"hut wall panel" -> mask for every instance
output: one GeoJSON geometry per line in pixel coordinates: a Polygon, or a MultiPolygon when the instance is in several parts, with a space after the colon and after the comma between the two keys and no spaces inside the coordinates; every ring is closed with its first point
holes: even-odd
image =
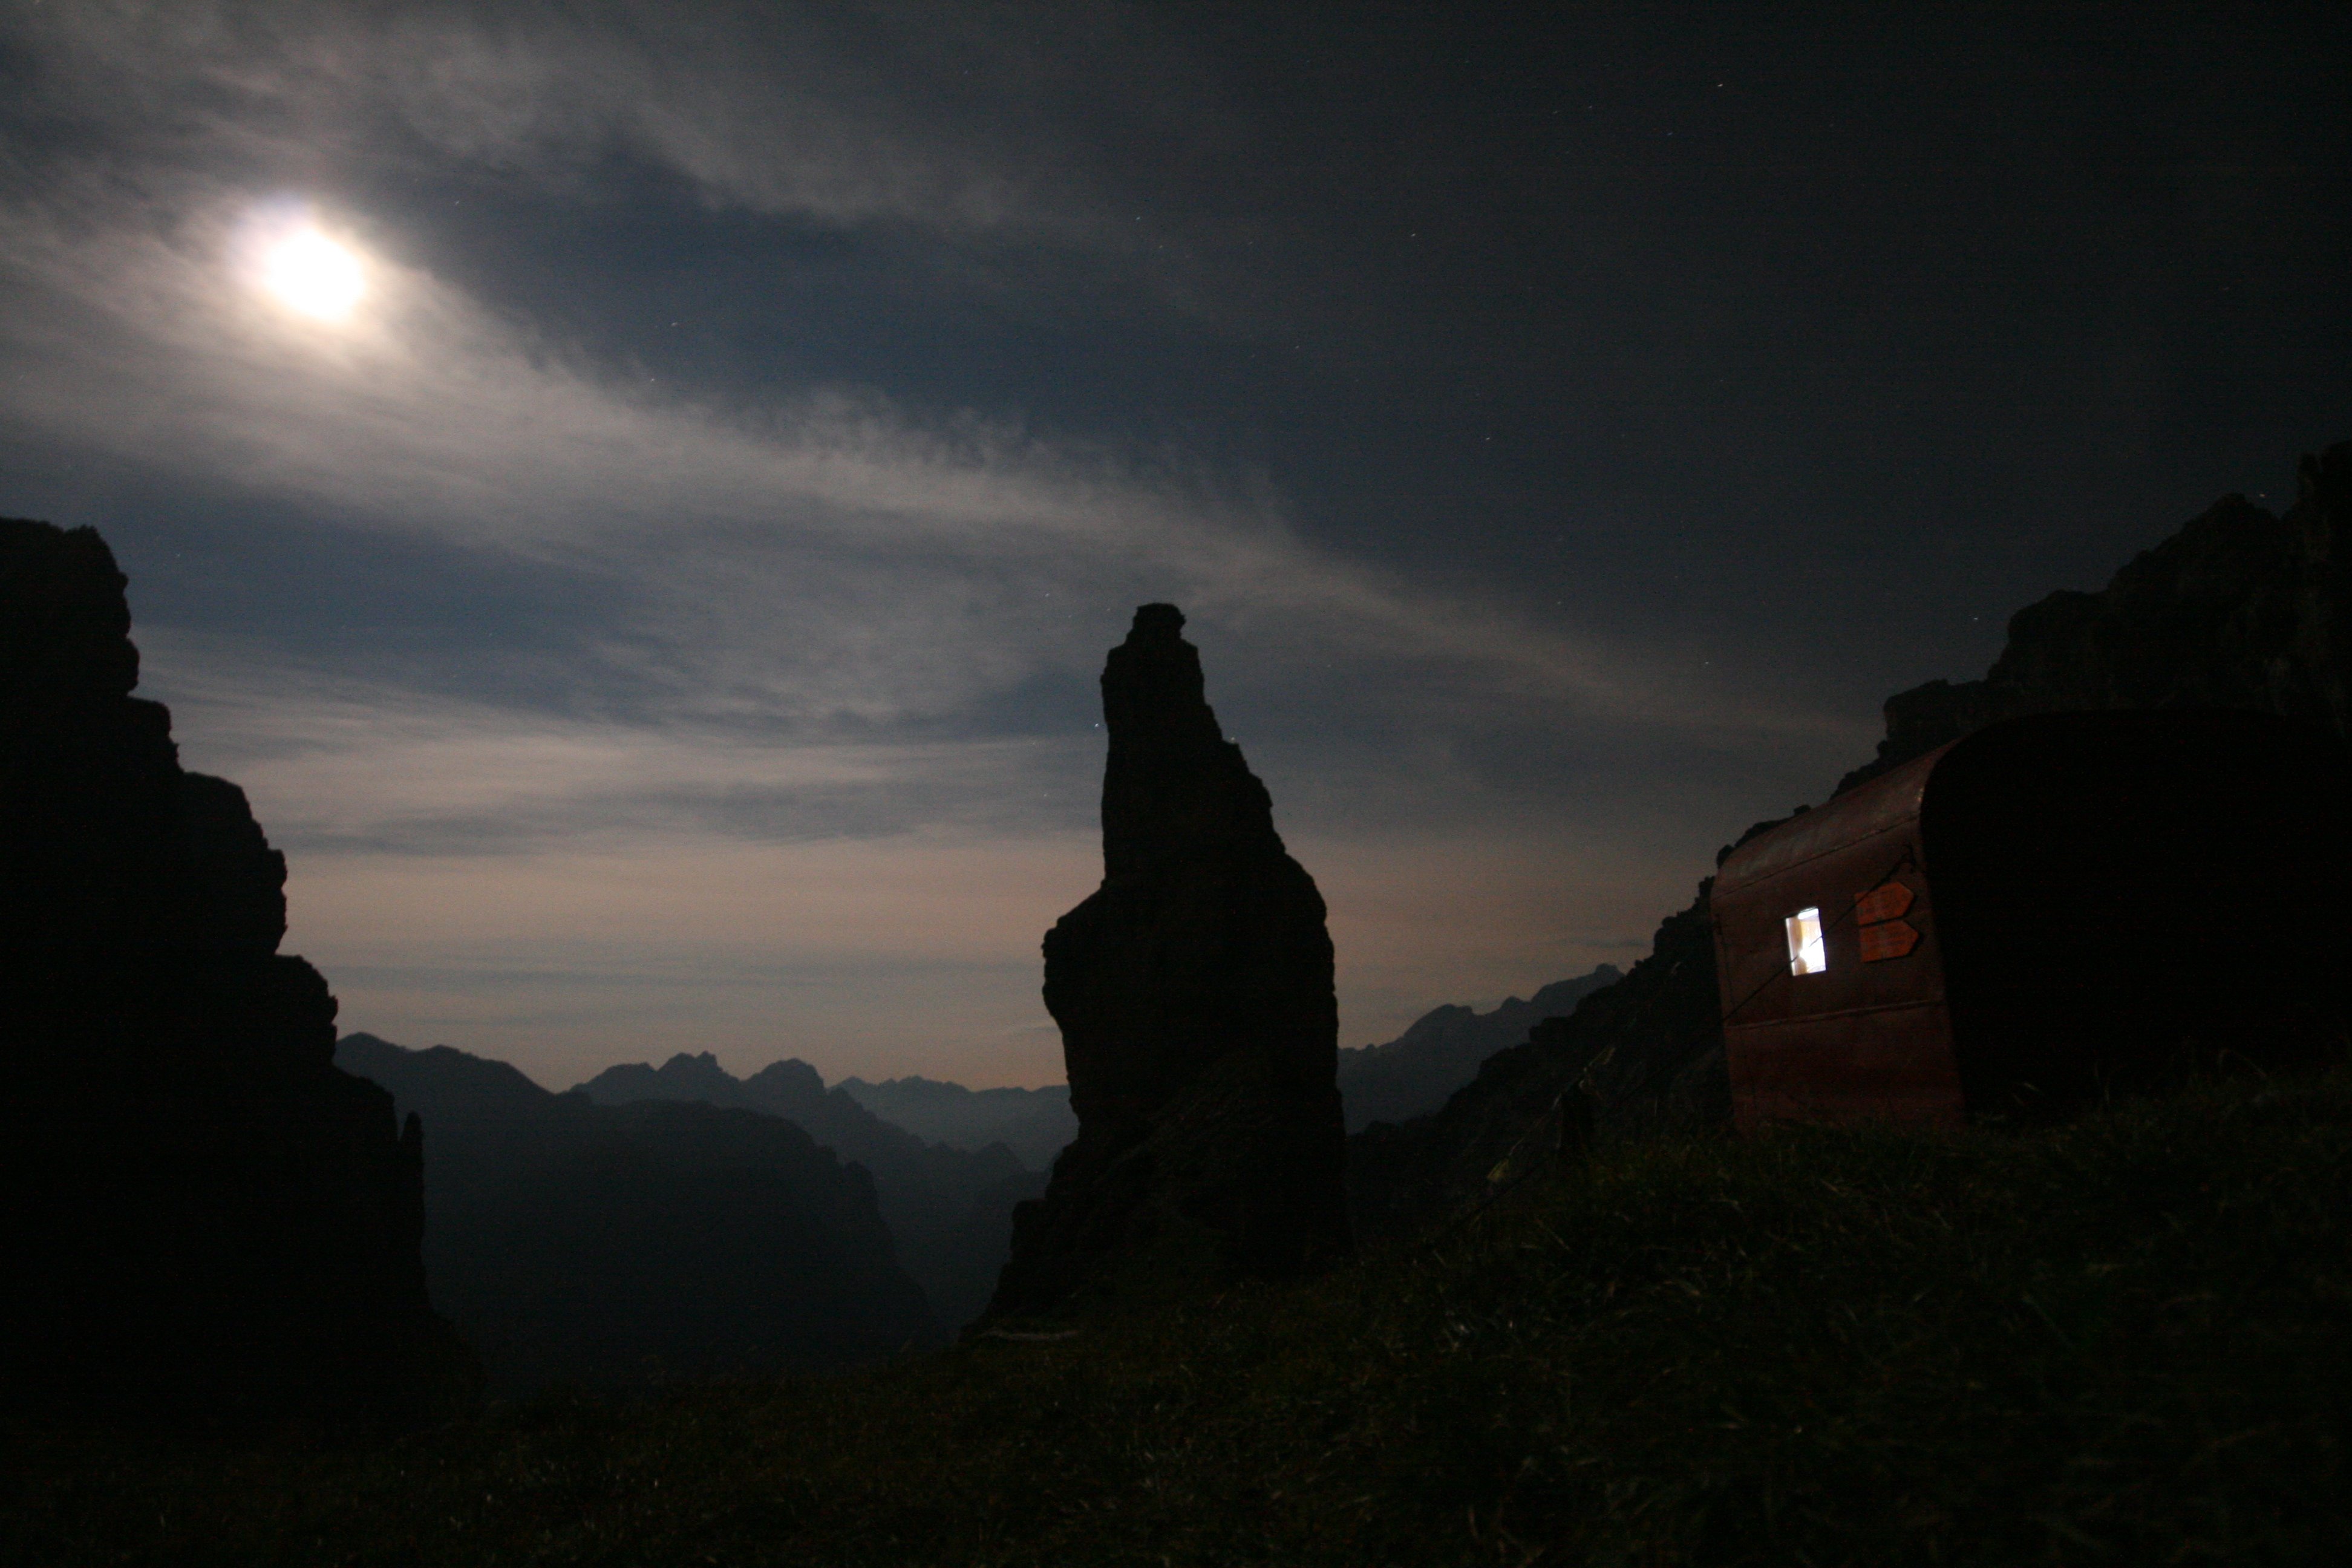
{"type": "Polygon", "coordinates": [[[1736,1122],[1745,1130],[1783,1118],[1824,1121],[1889,1120],[1957,1124],[1964,1119],[1932,894],[1920,861],[1918,816],[1924,784],[1935,759],[1926,757],[1825,809],[1796,819],[1727,862],[1711,900],[1736,1122]],[[1856,900],[1892,881],[1900,881],[1914,896],[1902,918],[1920,934],[1906,955],[1865,962],[1856,900]],[[1813,975],[1790,973],[1784,921],[1807,907],[1821,910],[1827,967],[1813,975]]]}

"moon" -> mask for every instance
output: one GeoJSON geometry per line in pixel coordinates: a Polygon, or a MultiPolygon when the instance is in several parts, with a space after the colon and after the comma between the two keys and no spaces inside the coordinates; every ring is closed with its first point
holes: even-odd
{"type": "Polygon", "coordinates": [[[314,228],[304,226],[274,241],[263,258],[262,279],[267,289],[289,310],[322,321],[340,321],[348,316],[366,292],[365,270],[357,254],[314,228]]]}

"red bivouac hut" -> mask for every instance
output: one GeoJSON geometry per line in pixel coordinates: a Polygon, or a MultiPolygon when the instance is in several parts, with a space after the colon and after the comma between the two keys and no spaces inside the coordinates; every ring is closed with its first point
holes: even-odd
{"type": "Polygon", "coordinates": [[[2183,1061],[2233,1056],[2268,1068],[2323,1060],[2344,1051],[2352,929],[2352,771],[2333,736],[2262,714],[2215,710],[2047,714],[1993,724],[1790,820],[1735,850],[1721,867],[1711,895],[1717,971],[1736,1120],[1744,1130],[1779,1119],[1955,1122],[1978,1112],[2066,1110],[2108,1091],[2144,1086],[2183,1061]]]}

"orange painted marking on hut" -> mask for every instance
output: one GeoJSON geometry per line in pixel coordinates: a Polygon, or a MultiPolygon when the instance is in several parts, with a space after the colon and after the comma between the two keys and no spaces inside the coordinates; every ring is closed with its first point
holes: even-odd
{"type": "Polygon", "coordinates": [[[1899,919],[1908,911],[1916,896],[1910,888],[1900,881],[1892,881],[1868,892],[1855,895],[1855,920],[1864,925],[1899,919]]]}
{"type": "Polygon", "coordinates": [[[1921,940],[1921,932],[1906,921],[1896,919],[1861,927],[1857,932],[1861,960],[1865,963],[1874,963],[1908,957],[1921,940]]]}

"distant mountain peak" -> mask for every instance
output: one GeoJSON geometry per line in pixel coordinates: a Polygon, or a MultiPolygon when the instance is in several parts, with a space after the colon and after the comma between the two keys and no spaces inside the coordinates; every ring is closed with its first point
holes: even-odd
{"type": "Polygon", "coordinates": [[[803,1096],[819,1095],[827,1092],[823,1078],[813,1066],[797,1058],[785,1058],[770,1064],[742,1081],[745,1088],[793,1093],[803,1096]]]}
{"type": "Polygon", "coordinates": [[[1471,1080],[1486,1058],[1525,1041],[1531,1027],[1547,1018],[1569,1015],[1587,996],[1623,978],[1616,966],[1602,963],[1586,974],[1549,984],[1526,999],[1514,995],[1486,1013],[1461,1004],[1443,1005],[1422,1016],[1393,1041],[1340,1051],[1339,1079],[1349,1131],[1357,1131],[1375,1121],[1400,1122],[1438,1110],[1454,1092],[1471,1080]]]}
{"type": "MultiPolygon", "coordinates": [[[[427,1147],[425,1249],[436,1296],[476,1337],[503,1393],[523,1394],[551,1377],[596,1386],[634,1384],[656,1365],[676,1373],[830,1368],[877,1358],[940,1331],[918,1283],[902,1267],[872,1178],[789,1121],[675,1093],[623,1104],[544,1090],[509,1064],[441,1046],[414,1051],[362,1033],[338,1042],[338,1064],[373,1081],[422,1118],[427,1147]]],[[[657,1084],[663,1073],[641,1063],[620,1070],[626,1080],[657,1084]]]]}
{"type": "Polygon", "coordinates": [[[657,1068],[643,1063],[614,1066],[578,1087],[576,1092],[599,1104],[617,1106],[649,1100],[692,1101],[758,1112],[793,1123],[824,1147],[866,1168],[876,1183],[883,1212],[912,1271],[949,1325],[956,1327],[978,1311],[993,1281],[1013,1202],[1035,1189],[1037,1178],[1011,1150],[1002,1145],[968,1149],[932,1142],[877,1114],[841,1088],[828,1089],[815,1068],[797,1058],[782,1058],[740,1080],[707,1053],[677,1053],[657,1068]]]}
{"type": "Polygon", "coordinates": [[[1032,1170],[1045,1170],[1076,1133],[1076,1121],[1069,1107],[1069,1090],[1064,1083],[1032,1089],[1003,1087],[975,1090],[957,1083],[908,1075],[874,1084],[854,1077],[838,1083],[833,1092],[848,1096],[887,1121],[924,1138],[974,1152],[1001,1142],[1032,1170]]]}
{"type": "Polygon", "coordinates": [[[680,1053],[672,1056],[656,1071],[655,1076],[666,1084],[675,1086],[705,1086],[722,1090],[734,1088],[738,1082],[719,1062],[713,1053],[704,1052],[695,1055],[680,1053]]]}
{"type": "Polygon", "coordinates": [[[436,1081],[461,1088],[466,1094],[482,1102],[534,1103],[551,1098],[551,1093],[508,1062],[478,1057],[443,1044],[419,1049],[404,1047],[363,1031],[342,1034],[336,1045],[335,1063],[345,1070],[381,1084],[386,1073],[398,1070],[402,1064],[421,1063],[436,1076],[436,1081]]]}

